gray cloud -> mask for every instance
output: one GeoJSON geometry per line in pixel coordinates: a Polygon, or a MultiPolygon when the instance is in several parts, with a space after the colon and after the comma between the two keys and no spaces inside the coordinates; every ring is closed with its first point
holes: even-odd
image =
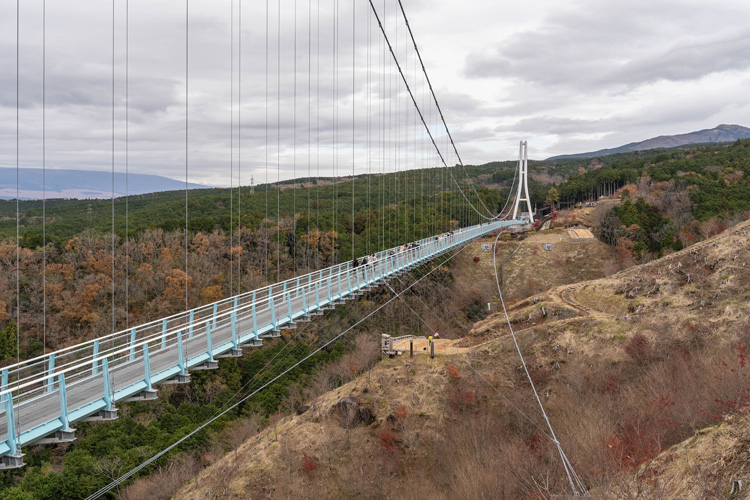
{"type": "MultiPolygon", "coordinates": [[[[472,163],[515,157],[518,139],[529,138],[533,154],[547,155],[613,146],[659,134],[683,132],[745,118],[750,65],[750,39],[744,26],[750,7],[738,1],[712,5],[690,0],[651,1],[579,0],[566,4],[537,0],[516,9],[474,0],[458,3],[417,1],[405,5],[441,104],[465,162],[472,163]]],[[[338,50],[334,67],[334,1],[299,3],[296,18],[291,4],[283,4],[280,36],[276,38],[277,3],[271,5],[267,60],[264,3],[243,1],[241,117],[239,126],[239,54],[235,44],[234,95],[230,91],[230,2],[190,2],[190,181],[229,185],[230,141],[234,142],[234,178],[242,143],[242,178],[264,182],[268,159],[269,181],[275,181],[277,162],[281,178],[307,174],[309,113],[311,118],[311,170],[329,176],[335,162],[341,175],[351,173],[353,148],[356,172],[391,168],[397,149],[400,167],[433,166],[434,158],[414,158],[414,150],[431,149],[422,129],[414,127],[415,113],[366,3],[356,3],[357,30],[351,34],[351,3],[339,2],[338,50]],[[352,46],[354,50],[355,104],[352,110],[352,46]],[[312,32],[308,33],[308,6],[312,9],[312,32]],[[234,136],[230,138],[230,114],[234,120],[234,136]],[[352,138],[352,111],[356,127],[352,138]],[[316,15],[320,4],[320,30],[316,15]]],[[[47,165],[51,168],[111,169],[112,75],[111,5],[82,0],[47,4],[47,165]]],[[[131,171],[183,178],[185,161],[184,0],[163,0],[159,2],[130,2],[129,158],[131,171]]],[[[20,128],[22,166],[41,166],[41,2],[24,2],[21,15],[20,128]]],[[[15,4],[0,4],[0,165],[15,165],[15,4]]],[[[449,163],[455,163],[402,23],[397,22],[397,2],[377,6],[408,82],[449,163]]],[[[124,170],[125,97],[124,2],[117,0],[115,39],[115,169],[124,170]]]]}

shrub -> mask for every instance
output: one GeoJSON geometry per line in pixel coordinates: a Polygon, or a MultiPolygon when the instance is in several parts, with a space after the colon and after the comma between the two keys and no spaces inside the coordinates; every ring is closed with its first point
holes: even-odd
{"type": "Polygon", "coordinates": [[[396,443],[397,437],[395,433],[391,428],[387,427],[382,427],[379,432],[379,444],[387,450],[392,451],[397,449],[397,445],[396,443]]]}
{"type": "Polygon", "coordinates": [[[473,262],[475,263],[479,263],[481,259],[480,258],[479,256],[475,256],[474,258],[473,256],[473,262]]]}
{"type": "Polygon", "coordinates": [[[644,335],[640,333],[637,333],[632,336],[630,340],[624,349],[627,355],[631,357],[634,360],[640,362],[646,359],[650,351],[650,343],[644,335]]]}
{"type": "Polygon", "coordinates": [[[394,413],[395,417],[400,420],[402,420],[406,419],[407,415],[407,410],[405,406],[403,405],[399,405],[396,409],[394,413]]]}
{"type": "Polygon", "coordinates": [[[314,471],[318,469],[318,465],[315,459],[309,455],[304,451],[302,451],[303,457],[302,462],[300,468],[304,471],[308,473],[312,473],[314,471]]]}

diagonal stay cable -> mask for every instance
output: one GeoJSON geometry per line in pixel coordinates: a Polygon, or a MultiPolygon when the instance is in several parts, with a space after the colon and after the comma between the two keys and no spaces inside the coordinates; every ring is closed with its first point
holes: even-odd
{"type": "Polygon", "coordinates": [[[493,265],[496,283],[503,310],[513,341],[536,400],[555,444],[561,457],[571,488],[575,496],[579,496],[580,494],[587,495],[587,491],[570,464],[564,452],[560,443],[555,434],[548,416],[541,401],[526,364],[508,315],[507,310],[501,288],[499,278],[497,271],[496,254],[497,242],[501,233],[496,236],[493,246],[493,265]]]}
{"type": "MultiPolygon", "coordinates": [[[[481,378],[485,382],[512,407],[517,411],[535,427],[547,437],[553,441],[555,440],[547,432],[525,413],[484,377],[478,372],[474,368],[466,359],[461,356],[460,359],[471,368],[473,372],[481,378]]],[[[434,332],[427,322],[399,296],[401,300],[412,313],[424,324],[431,330],[434,332]]]]}

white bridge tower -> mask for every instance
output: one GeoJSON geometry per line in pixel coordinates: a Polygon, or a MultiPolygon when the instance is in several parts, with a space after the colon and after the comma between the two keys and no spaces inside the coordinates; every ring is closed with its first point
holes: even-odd
{"type": "Polygon", "coordinates": [[[528,218],[530,223],[534,223],[534,216],[531,205],[528,187],[528,154],[526,141],[520,141],[518,167],[519,175],[519,183],[516,198],[514,202],[512,219],[517,219],[519,215],[524,216],[522,203],[526,202],[528,218]]]}

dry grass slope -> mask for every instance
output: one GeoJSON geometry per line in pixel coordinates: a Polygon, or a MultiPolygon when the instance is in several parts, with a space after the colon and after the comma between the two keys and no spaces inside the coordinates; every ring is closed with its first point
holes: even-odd
{"type": "MultiPolygon", "coordinates": [[[[559,439],[579,474],[597,498],[747,498],[749,474],[750,426],[747,413],[750,402],[750,243],[750,222],[744,222],[705,242],[659,260],[606,277],[552,288],[512,304],[508,311],[533,378],[559,439]],[[739,494],[732,493],[739,479],[745,482],[739,494]]],[[[179,491],[177,498],[379,498],[410,499],[543,498],[570,493],[553,446],[549,442],[502,315],[496,313],[472,328],[473,348],[464,353],[425,357],[386,359],[352,381],[309,402],[311,408],[302,415],[290,415],[245,441],[235,452],[219,460],[179,491]],[[374,423],[342,427],[335,403],[350,395],[374,413],[374,423]],[[467,361],[508,399],[504,399],[467,368],[467,361]]]]}

